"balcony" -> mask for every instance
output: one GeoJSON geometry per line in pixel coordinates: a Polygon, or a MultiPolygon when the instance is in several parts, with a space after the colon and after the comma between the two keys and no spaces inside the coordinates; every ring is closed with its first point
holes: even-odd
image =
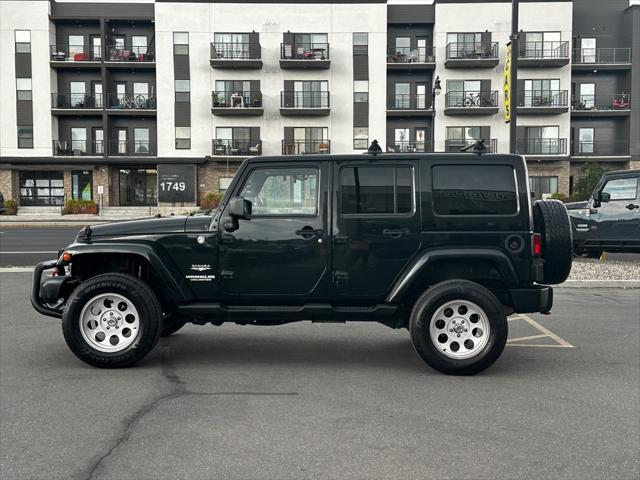
{"type": "Polygon", "coordinates": [[[212,139],[212,152],[214,156],[244,156],[244,157],[261,155],[262,151],[262,140],[237,139],[212,139]]]}
{"type": "Polygon", "coordinates": [[[533,138],[531,139],[519,139],[517,143],[517,153],[521,155],[536,156],[563,156],[567,154],[567,138],[533,138]]]}
{"type": "Polygon", "coordinates": [[[575,142],[572,148],[572,157],[629,157],[630,153],[629,148],[629,142],[626,140],[621,140],[603,141],[596,140],[587,142],[581,141],[575,142]]]}
{"type": "Polygon", "coordinates": [[[498,91],[452,91],[445,94],[445,115],[492,115],[498,113],[498,91]]]}
{"type": "MultiPolygon", "coordinates": [[[[445,142],[445,152],[450,153],[457,153],[461,152],[465,148],[470,147],[476,144],[478,140],[447,139],[445,142]]],[[[485,140],[485,146],[488,148],[487,153],[497,153],[497,139],[490,139],[488,143],[485,140]]],[[[470,149],[466,151],[472,151],[470,149]]]]}
{"type": "Polygon", "coordinates": [[[262,95],[260,91],[229,92],[227,91],[214,91],[212,94],[212,105],[211,110],[213,115],[220,116],[259,116],[263,115],[262,95]]]}
{"type": "Polygon", "coordinates": [[[87,46],[59,45],[50,45],[50,65],[54,68],[100,68],[102,59],[102,52],[100,48],[91,48],[87,46]]]}
{"type": "Polygon", "coordinates": [[[575,70],[591,70],[595,69],[602,70],[624,70],[631,69],[632,58],[630,48],[589,48],[585,49],[573,49],[572,68],[575,70]]]}
{"type": "Polygon", "coordinates": [[[537,114],[541,115],[565,113],[569,111],[568,94],[567,90],[527,90],[519,94],[517,106],[518,107],[517,114],[537,114]]]}
{"type": "Polygon", "coordinates": [[[155,56],[151,46],[134,46],[117,44],[119,45],[111,45],[107,47],[107,56],[104,61],[109,66],[115,68],[155,68],[155,56]]]}
{"type": "Polygon", "coordinates": [[[282,140],[282,154],[285,155],[321,154],[326,154],[330,153],[330,140],[282,140]]]}
{"type": "Polygon", "coordinates": [[[329,43],[281,43],[280,62],[281,69],[330,69],[330,64],[329,43]]]}
{"type": "Polygon", "coordinates": [[[155,148],[149,140],[133,141],[135,140],[113,140],[109,142],[108,156],[156,156],[155,148]]]}
{"type": "Polygon", "coordinates": [[[244,43],[222,42],[211,43],[210,50],[210,63],[211,67],[221,69],[261,69],[263,65],[261,58],[261,47],[260,43],[254,42],[244,43]]]}
{"type": "Polygon", "coordinates": [[[431,95],[419,94],[414,95],[406,94],[397,94],[389,103],[387,107],[387,116],[400,116],[404,117],[423,116],[432,116],[434,113],[432,106],[432,99],[431,95]]]}
{"type": "Polygon", "coordinates": [[[393,48],[389,48],[387,52],[387,70],[431,70],[435,69],[435,48],[431,47],[420,47],[412,49],[407,47],[397,47],[393,48]]]}
{"type": "Polygon", "coordinates": [[[540,41],[538,42],[524,42],[519,44],[518,63],[518,67],[561,67],[568,64],[570,60],[570,47],[569,42],[563,41],[540,41]]]}
{"type": "Polygon", "coordinates": [[[571,108],[572,116],[581,117],[598,117],[621,116],[629,116],[631,109],[630,103],[631,101],[631,95],[627,94],[620,94],[616,95],[581,95],[573,98],[571,108]]]}
{"type": "Polygon", "coordinates": [[[499,58],[498,54],[499,50],[497,42],[453,42],[446,45],[446,51],[445,68],[489,68],[496,67],[499,63],[499,58]]]}
{"type": "Polygon", "coordinates": [[[96,141],[92,142],[85,140],[52,140],[52,150],[54,156],[104,156],[104,141],[96,141]]]}
{"type": "Polygon", "coordinates": [[[101,95],[81,94],[65,94],[53,93],[51,96],[52,102],[51,104],[52,114],[57,115],[98,115],[102,113],[103,105],[103,99],[101,95]]]}
{"type": "Polygon", "coordinates": [[[134,95],[125,95],[113,93],[110,93],[106,95],[107,100],[106,107],[109,114],[114,115],[129,115],[144,116],[155,115],[157,106],[156,97],[154,96],[142,94],[134,95]]]}
{"type": "Polygon", "coordinates": [[[329,92],[325,91],[319,91],[315,92],[307,91],[281,91],[281,103],[280,112],[282,116],[328,116],[330,112],[329,92]]]}
{"type": "Polygon", "coordinates": [[[395,141],[395,142],[387,144],[387,153],[425,153],[433,151],[429,143],[427,142],[405,141],[395,141]]]}

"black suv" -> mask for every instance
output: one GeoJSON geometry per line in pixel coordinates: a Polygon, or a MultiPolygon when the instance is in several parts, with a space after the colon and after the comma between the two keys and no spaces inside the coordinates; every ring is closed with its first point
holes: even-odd
{"type": "Polygon", "coordinates": [[[589,200],[585,202],[578,202],[566,204],[572,221],[574,242],[574,252],[578,255],[582,255],[590,257],[599,257],[603,251],[620,252],[640,252],[640,170],[622,170],[608,172],[601,178],[589,200]]]}
{"type": "Polygon", "coordinates": [[[502,353],[507,337],[507,315],[516,312],[550,312],[553,290],[546,285],[563,282],[570,272],[572,257],[571,227],[565,206],[556,200],[531,203],[526,165],[522,156],[458,154],[385,154],[258,157],[244,161],[215,214],[150,219],[94,226],[81,230],[74,243],[61,250],[58,259],[39,264],[35,270],[31,300],[38,312],[62,319],[63,334],[71,350],[82,360],[97,367],[119,367],[131,365],[149,353],[161,335],[169,335],[188,323],[275,325],[304,320],[317,322],[376,321],[393,328],[408,328],[417,353],[432,367],[449,374],[471,374],[489,367],[502,353]],[[52,277],[41,283],[43,270],[52,270],[52,277]]]}

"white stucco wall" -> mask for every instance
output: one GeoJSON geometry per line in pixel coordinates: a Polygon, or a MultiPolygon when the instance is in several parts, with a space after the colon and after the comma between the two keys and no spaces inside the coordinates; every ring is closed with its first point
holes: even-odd
{"type": "Polygon", "coordinates": [[[49,12],[49,2],[42,1],[30,2],[2,0],[0,6],[0,156],[51,156],[52,124],[50,111],[51,99],[51,80],[49,62],[50,24],[48,16],[49,12]],[[15,52],[15,30],[31,30],[32,80],[34,149],[17,149],[15,52]]]}
{"type": "Polygon", "coordinates": [[[385,141],[386,43],[386,4],[319,4],[311,6],[302,4],[247,4],[155,3],[156,24],[158,104],[158,156],[202,156],[211,154],[211,141],[215,136],[215,127],[234,126],[247,126],[260,127],[264,155],[280,154],[285,126],[305,126],[328,127],[332,153],[348,153],[353,151],[353,64],[352,41],[353,32],[369,32],[369,95],[370,107],[369,130],[371,139],[377,138],[383,145],[385,141]],[[190,53],[192,146],[191,151],[174,149],[174,127],[172,37],[174,31],[189,31],[190,53]],[[209,63],[209,48],[216,32],[246,32],[259,31],[263,65],[262,70],[231,70],[213,69],[209,63]],[[259,80],[263,97],[264,116],[260,117],[219,117],[211,115],[211,93],[215,88],[215,80],[259,80]],[[279,66],[280,45],[285,31],[305,33],[328,33],[331,67],[327,70],[281,70],[279,66]],[[327,80],[329,86],[331,109],[330,117],[279,117],[280,93],[284,88],[284,80],[327,80]]]}

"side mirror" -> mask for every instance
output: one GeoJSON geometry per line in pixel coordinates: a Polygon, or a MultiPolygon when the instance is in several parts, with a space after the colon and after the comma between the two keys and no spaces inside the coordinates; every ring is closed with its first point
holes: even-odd
{"type": "Polygon", "coordinates": [[[606,192],[599,192],[599,201],[602,203],[606,203],[610,202],[611,198],[611,197],[610,193],[606,192]]]}
{"type": "Polygon", "coordinates": [[[252,202],[241,197],[235,197],[230,200],[229,204],[229,208],[228,212],[229,216],[237,220],[240,219],[249,219],[252,212],[252,202]]]}

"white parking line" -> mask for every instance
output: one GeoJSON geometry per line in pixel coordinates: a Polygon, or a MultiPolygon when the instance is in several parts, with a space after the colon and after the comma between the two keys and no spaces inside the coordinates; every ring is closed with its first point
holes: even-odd
{"type": "Polygon", "coordinates": [[[541,334],[534,335],[509,339],[507,341],[507,345],[514,346],[539,347],[544,348],[573,348],[575,347],[528,316],[523,314],[517,314],[508,318],[509,321],[523,320],[540,332],[541,334]],[[540,339],[543,338],[549,338],[556,342],[556,344],[531,344],[517,343],[519,342],[536,339],[540,339]]]}

